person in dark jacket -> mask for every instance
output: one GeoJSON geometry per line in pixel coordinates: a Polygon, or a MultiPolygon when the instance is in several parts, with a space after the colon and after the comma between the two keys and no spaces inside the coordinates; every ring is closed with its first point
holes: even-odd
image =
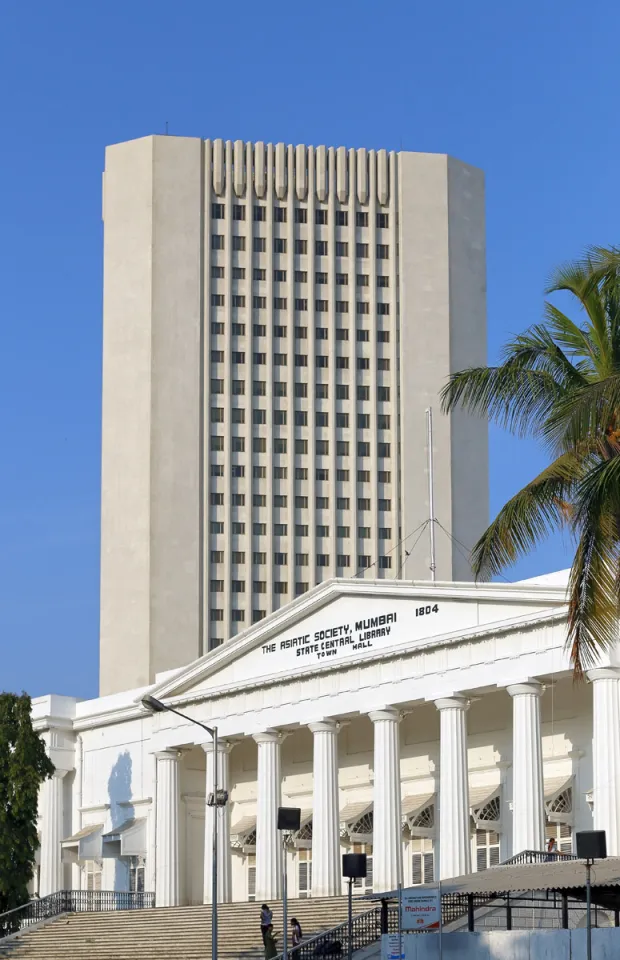
{"type": "Polygon", "coordinates": [[[274,960],[278,956],[277,937],[274,931],[272,924],[269,924],[264,934],[265,954],[265,960],[274,960]]]}

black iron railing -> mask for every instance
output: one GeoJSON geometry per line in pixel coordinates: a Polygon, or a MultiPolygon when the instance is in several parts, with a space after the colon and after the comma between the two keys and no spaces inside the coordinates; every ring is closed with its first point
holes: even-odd
{"type": "MultiPolygon", "coordinates": [[[[323,957],[332,960],[348,956],[349,934],[348,921],[345,922],[329,930],[302,941],[297,947],[289,947],[289,960],[318,960],[323,957]]],[[[354,916],[352,922],[351,946],[354,952],[379,940],[381,936],[381,907],[377,906],[365,912],[354,916]]],[[[397,930],[397,914],[394,914],[395,923],[393,928],[397,930]]],[[[393,911],[390,911],[388,917],[390,922],[393,911]]],[[[275,960],[284,960],[282,954],[275,960]]]]}
{"type": "Polygon", "coordinates": [[[526,850],[502,862],[501,866],[508,865],[531,864],[536,864],[568,860],[575,860],[579,858],[575,855],[558,852],[539,851],[531,850],[526,850]]]}
{"type": "Polygon", "coordinates": [[[0,915],[0,938],[4,937],[41,922],[66,913],[118,911],[123,910],[142,909],[154,907],[154,894],[146,892],[94,891],[59,891],[42,898],[35,898],[19,907],[0,915]]]}
{"type": "Polygon", "coordinates": [[[472,895],[457,893],[447,893],[442,895],[441,899],[442,921],[444,926],[448,925],[462,918],[481,907],[488,905],[490,899],[488,895],[480,894],[472,895]]]}

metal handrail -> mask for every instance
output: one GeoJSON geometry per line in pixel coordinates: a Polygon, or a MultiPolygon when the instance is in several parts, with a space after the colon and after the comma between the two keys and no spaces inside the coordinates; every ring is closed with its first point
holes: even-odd
{"type": "Polygon", "coordinates": [[[154,894],[147,892],[62,890],[41,898],[34,898],[22,905],[0,914],[0,939],[17,933],[21,930],[66,913],[93,912],[101,912],[152,908],[155,904],[154,894]]]}
{"type": "MultiPolygon", "coordinates": [[[[302,939],[299,945],[288,950],[289,960],[314,960],[314,958],[326,958],[345,957],[348,952],[348,919],[337,926],[306,939],[302,939]]],[[[381,907],[374,907],[364,912],[355,915],[352,920],[352,952],[362,948],[378,940],[381,935],[381,907]]],[[[277,954],[276,960],[284,960],[284,953],[277,954]]]]}

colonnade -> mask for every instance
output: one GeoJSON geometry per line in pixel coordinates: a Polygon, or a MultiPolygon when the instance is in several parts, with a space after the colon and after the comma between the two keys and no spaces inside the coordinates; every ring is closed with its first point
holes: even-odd
{"type": "MultiPolygon", "coordinates": [[[[435,701],[440,717],[439,823],[439,877],[446,878],[471,871],[466,715],[469,704],[467,697],[457,694],[435,701]]],[[[513,826],[512,851],[544,849],[545,821],[540,702],[544,687],[537,679],[508,686],[513,705],[513,826]]],[[[402,878],[401,801],[399,726],[401,714],[397,707],[387,706],[369,713],[374,733],[373,835],[373,881],[376,891],[395,889],[402,878]]],[[[312,892],[315,897],[341,894],[338,782],[338,718],[328,718],[308,725],[313,735],[313,787],[312,892]]],[[[607,831],[608,851],[620,853],[620,670],[612,669],[592,671],[594,706],[594,826],[607,831]]],[[[257,745],[256,899],[268,901],[281,897],[282,847],[277,828],[277,809],[281,804],[281,744],[286,734],[275,729],[253,735],[257,745]]],[[[178,775],[170,771],[178,762],[178,754],[168,751],[157,755],[157,904],[166,905],[178,902],[178,775]]],[[[219,809],[219,872],[218,897],[223,901],[232,899],[229,808],[219,809]]],[[[213,807],[206,807],[205,901],[211,900],[211,846],[213,807]]],[[[231,744],[219,741],[218,782],[228,787],[228,760],[231,744]]],[[[207,796],[212,789],[213,751],[207,744],[207,796]]]]}
{"type": "MultiPolygon", "coordinates": [[[[457,693],[434,702],[440,714],[439,825],[439,877],[448,878],[471,870],[466,718],[469,702],[466,696],[457,693]]],[[[545,821],[540,701],[544,686],[535,679],[506,687],[513,704],[512,797],[513,851],[544,849],[545,821]]],[[[401,805],[399,707],[387,705],[369,713],[374,735],[373,829],[373,883],[376,891],[395,889],[402,878],[401,805]]],[[[595,669],[588,675],[593,687],[593,770],[594,828],[606,830],[608,854],[620,856],[620,668],[595,669]]],[[[313,737],[313,791],[312,894],[318,897],[341,894],[338,774],[338,717],[331,717],[309,724],[313,737]]],[[[281,744],[287,733],[273,729],[254,734],[258,752],[256,851],[256,899],[268,901],[281,896],[282,848],[277,828],[277,809],[281,804],[281,744]]],[[[179,853],[181,828],[179,750],[158,751],[155,799],[156,899],[158,905],[176,905],[180,898],[179,853]]],[[[41,895],[63,888],[61,841],[63,837],[63,771],[58,771],[41,789],[41,895]]],[[[230,805],[218,808],[205,806],[205,852],[204,897],[207,902],[212,899],[212,816],[218,815],[218,899],[223,902],[231,900],[230,805]]],[[[229,757],[232,744],[224,739],[218,745],[218,786],[230,790],[229,757]]],[[[203,745],[206,753],[206,797],[213,789],[214,752],[211,743],[203,745]]]]}

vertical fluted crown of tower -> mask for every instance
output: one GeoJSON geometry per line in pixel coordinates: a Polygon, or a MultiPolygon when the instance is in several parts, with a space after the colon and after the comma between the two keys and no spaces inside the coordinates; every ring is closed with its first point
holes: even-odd
{"type": "Polygon", "coordinates": [[[338,203],[347,203],[349,199],[350,181],[349,175],[350,163],[356,164],[356,187],[358,204],[366,205],[370,198],[370,184],[374,179],[377,204],[387,207],[390,197],[390,155],[385,149],[373,150],[338,147],[275,144],[251,143],[238,140],[233,143],[217,139],[205,141],[212,149],[212,188],[215,195],[222,198],[225,194],[227,176],[232,178],[233,192],[237,198],[243,198],[250,186],[258,198],[265,198],[269,177],[276,197],[281,201],[287,199],[289,190],[293,191],[299,201],[306,201],[309,180],[313,180],[316,198],[322,204],[329,199],[330,189],[334,188],[338,203]],[[335,156],[335,183],[331,186],[328,174],[328,159],[335,156]],[[230,153],[233,167],[228,170],[227,157],[230,153]],[[269,155],[273,158],[270,166],[269,155]]]}

